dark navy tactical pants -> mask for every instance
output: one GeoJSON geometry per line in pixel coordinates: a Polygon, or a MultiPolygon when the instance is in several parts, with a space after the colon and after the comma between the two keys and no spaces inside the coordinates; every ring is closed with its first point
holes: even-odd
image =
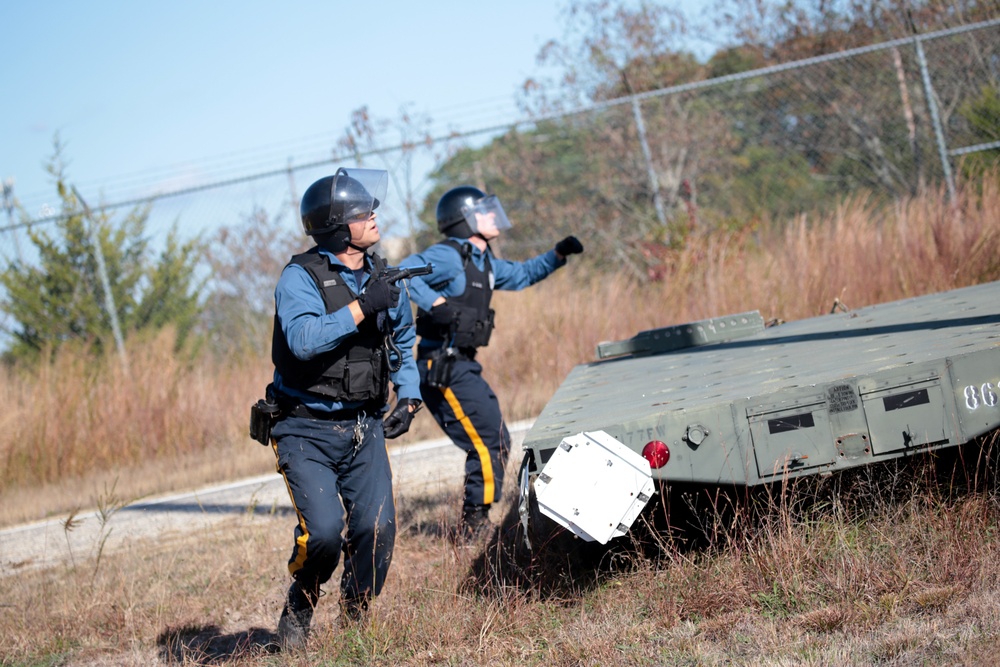
{"type": "Polygon", "coordinates": [[[426,384],[426,376],[431,360],[423,359],[417,362],[421,380],[420,388],[424,404],[444,431],[456,445],[466,451],[464,506],[489,505],[500,500],[505,468],[510,450],[510,436],[496,395],[482,376],[482,366],[474,360],[455,359],[449,386],[445,388],[435,388],[426,384]]]}
{"type": "Polygon", "coordinates": [[[396,526],[390,465],[380,417],[362,416],[364,435],[359,447],[354,444],[354,429],[358,421],[328,421],[288,416],[277,422],[272,429],[272,441],[277,457],[277,470],[284,477],[298,520],[294,533],[294,546],[288,567],[291,574],[304,587],[314,590],[330,579],[343,553],[343,573],[340,585],[342,600],[366,600],[380,593],[390,566],[394,545],[396,526]]]}

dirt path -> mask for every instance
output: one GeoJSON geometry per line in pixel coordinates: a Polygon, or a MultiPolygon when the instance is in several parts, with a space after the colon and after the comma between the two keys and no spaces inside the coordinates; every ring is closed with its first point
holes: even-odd
{"type": "MultiPolygon", "coordinates": [[[[281,476],[273,473],[226,484],[203,488],[197,491],[145,499],[121,507],[99,509],[77,514],[68,526],[66,517],[37,522],[0,530],[0,577],[28,570],[82,562],[127,546],[137,540],[157,539],[180,533],[205,530],[216,523],[238,515],[268,514],[292,511],[289,498],[281,476]]],[[[426,495],[458,489],[464,469],[464,454],[445,437],[390,449],[396,495],[426,495]]],[[[532,422],[524,421],[509,425],[513,443],[512,460],[520,457],[520,445],[532,422]]]]}

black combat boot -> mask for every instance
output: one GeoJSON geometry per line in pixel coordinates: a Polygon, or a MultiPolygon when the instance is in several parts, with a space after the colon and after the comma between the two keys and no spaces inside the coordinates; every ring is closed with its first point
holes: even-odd
{"type": "Polygon", "coordinates": [[[489,518],[490,505],[468,505],[463,507],[460,531],[460,536],[466,540],[475,540],[489,532],[494,527],[489,518]]]}
{"type": "Polygon", "coordinates": [[[361,597],[352,599],[342,598],[340,602],[340,617],[341,627],[348,627],[362,623],[367,619],[369,604],[368,598],[361,597]]]}
{"type": "Polygon", "coordinates": [[[286,601],[278,625],[278,637],[283,650],[288,651],[304,648],[308,636],[314,609],[318,598],[318,593],[314,590],[308,591],[295,580],[288,590],[286,601]]]}

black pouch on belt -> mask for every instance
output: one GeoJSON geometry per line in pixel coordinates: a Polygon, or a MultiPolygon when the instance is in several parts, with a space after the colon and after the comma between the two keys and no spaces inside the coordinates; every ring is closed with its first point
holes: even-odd
{"type": "Polygon", "coordinates": [[[266,392],[266,397],[257,401],[257,403],[251,406],[249,429],[249,434],[252,439],[265,446],[270,444],[270,436],[272,427],[280,415],[280,408],[269,385],[266,392]]]}
{"type": "Polygon", "coordinates": [[[441,347],[430,355],[430,363],[426,376],[426,382],[430,387],[443,388],[450,386],[453,367],[458,354],[456,348],[450,347],[441,347]]]}

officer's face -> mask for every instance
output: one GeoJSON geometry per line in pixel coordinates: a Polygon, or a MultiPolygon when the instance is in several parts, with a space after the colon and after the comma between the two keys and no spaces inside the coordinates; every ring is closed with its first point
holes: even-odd
{"type": "Polygon", "coordinates": [[[487,240],[493,239],[499,237],[499,231],[497,228],[495,219],[496,214],[492,212],[487,213],[475,213],[476,219],[477,233],[482,236],[487,240]]]}
{"type": "Polygon", "coordinates": [[[380,239],[380,232],[377,223],[377,214],[373,211],[368,219],[358,220],[352,220],[349,224],[351,235],[352,244],[366,249],[376,244],[380,239]]]}

